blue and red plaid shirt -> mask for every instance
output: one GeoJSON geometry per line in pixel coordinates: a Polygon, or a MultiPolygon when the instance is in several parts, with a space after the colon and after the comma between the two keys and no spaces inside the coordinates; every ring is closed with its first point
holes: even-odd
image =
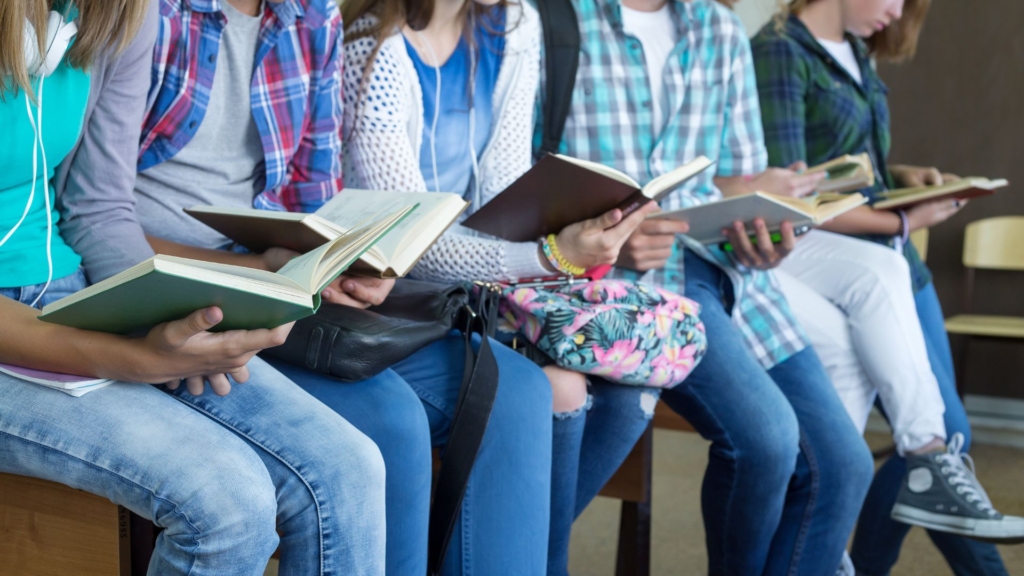
{"type": "MultiPolygon", "coordinates": [[[[254,207],[311,212],[342,190],[341,142],[343,110],[341,79],[343,60],[343,28],[336,0],[285,0],[281,2],[267,2],[262,21],[251,88],[251,106],[265,155],[265,181],[262,192],[254,198],[254,207]]],[[[138,166],[139,172],[168,160],[188,144],[204,118],[213,81],[221,35],[226,19],[220,8],[220,0],[160,0],[160,25],[153,59],[152,80],[143,127],[138,166]]]]}

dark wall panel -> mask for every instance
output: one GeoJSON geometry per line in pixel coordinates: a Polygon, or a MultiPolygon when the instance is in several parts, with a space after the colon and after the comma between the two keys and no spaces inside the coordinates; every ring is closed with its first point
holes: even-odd
{"type": "MultiPolygon", "coordinates": [[[[1008,178],[1012,185],[993,197],[979,199],[962,210],[956,217],[932,230],[927,260],[935,275],[936,286],[947,316],[964,311],[964,269],[961,263],[963,228],[972,221],[997,215],[1024,215],[1024,3],[1020,0],[934,0],[915,60],[899,65],[880,65],[881,74],[890,87],[894,143],[891,162],[938,166],[941,170],[961,174],[1008,178]]],[[[1012,344],[978,341],[971,345],[966,383],[970,392],[1024,399],[1024,341],[1012,344]]],[[[973,312],[1024,316],[1024,273],[987,272],[978,275],[973,312]]],[[[963,351],[962,342],[953,337],[954,353],[959,357],[963,351]]]]}

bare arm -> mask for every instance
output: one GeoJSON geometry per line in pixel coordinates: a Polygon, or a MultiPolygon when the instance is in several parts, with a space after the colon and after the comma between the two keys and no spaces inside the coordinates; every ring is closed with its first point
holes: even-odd
{"type": "Polygon", "coordinates": [[[890,235],[899,235],[902,231],[900,218],[895,212],[880,210],[875,210],[867,206],[860,206],[822,225],[821,228],[832,232],[851,235],[867,234],[890,235]]]}
{"type": "MultiPolygon", "coordinates": [[[[215,384],[214,379],[228,373],[235,381],[243,382],[249,377],[244,365],[260,350],[282,344],[291,328],[291,323],[271,330],[229,331],[215,334],[206,331],[223,319],[222,311],[215,307],[197,311],[184,319],[159,325],[151,330],[145,337],[133,338],[77,329],[40,321],[37,310],[6,298],[0,298],[0,361],[34,369],[144,383],[176,383],[181,379],[189,379],[190,390],[200,393],[204,376],[215,384]],[[59,353],[54,352],[54,342],[59,342],[59,353]]],[[[224,385],[214,386],[215,393],[226,394],[230,387],[224,377],[224,385]]]]}

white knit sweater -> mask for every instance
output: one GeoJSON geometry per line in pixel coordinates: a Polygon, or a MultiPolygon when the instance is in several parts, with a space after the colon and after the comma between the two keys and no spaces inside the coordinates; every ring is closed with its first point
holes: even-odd
{"type": "MultiPolygon", "coordinates": [[[[383,41],[365,87],[362,83],[368,60],[376,45],[374,38],[362,38],[346,44],[343,88],[345,109],[345,186],[368,189],[412,191],[429,191],[420,171],[420,156],[424,109],[421,86],[401,33],[397,30],[383,41]]],[[[492,126],[475,128],[488,130],[490,135],[485,150],[479,158],[477,175],[462,196],[472,203],[463,217],[468,216],[499,193],[530,167],[534,108],[540,69],[540,29],[538,16],[534,8],[523,2],[508,6],[505,47],[493,97],[492,126]]],[[[551,274],[542,264],[535,243],[514,243],[480,235],[461,226],[454,226],[423,257],[410,275],[437,281],[474,280],[512,281],[551,274]]],[[[375,23],[372,17],[365,17],[352,24],[348,33],[367,29],[375,23]]],[[[466,89],[460,85],[451,90],[466,89]]]]}

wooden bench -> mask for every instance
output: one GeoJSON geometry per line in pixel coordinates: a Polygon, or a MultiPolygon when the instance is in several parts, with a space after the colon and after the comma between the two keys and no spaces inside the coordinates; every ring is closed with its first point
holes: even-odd
{"type": "Polygon", "coordinates": [[[152,524],[101,497],[54,482],[10,474],[0,474],[0,576],[121,576],[144,575],[153,546],[152,524]],[[143,552],[133,556],[133,525],[135,534],[134,545],[143,552]],[[150,535],[147,543],[145,536],[147,530],[150,535]]]}
{"type": "MultiPolygon", "coordinates": [[[[151,522],[101,497],[54,482],[10,474],[0,473],[0,576],[145,576],[158,531],[151,522]]],[[[687,422],[660,403],[652,423],[619,470],[602,491],[601,495],[623,500],[616,575],[649,575],[650,565],[651,488],[651,467],[653,452],[653,427],[693,432],[687,422]]]]}
{"type": "Polygon", "coordinates": [[[651,540],[651,497],[653,450],[653,430],[657,428],[687,432],[696,432],[690,424],[660,401],[656,406],[655,415],[651,424],[617,472],[600,493],[601,496],[622,500],[616,567],[616,576],[648,576],[650,572],[651,540]]]}

